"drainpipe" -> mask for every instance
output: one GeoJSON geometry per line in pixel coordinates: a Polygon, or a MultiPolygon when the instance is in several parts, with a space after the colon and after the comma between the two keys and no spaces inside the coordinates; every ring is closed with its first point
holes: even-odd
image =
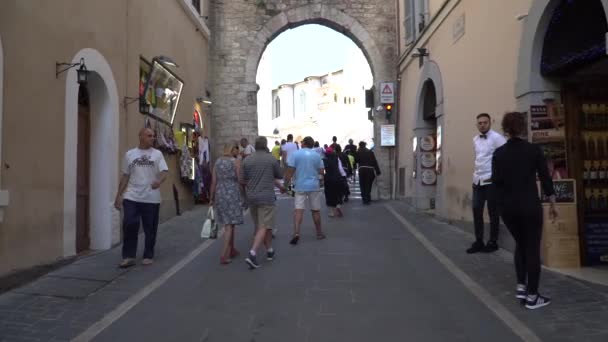
{"type": "Polygon", "coordinates": [[[1,178],[2,168],[5,166],[1,163],[2,159],[2,149],[1,145],[3,128],[2,126],[3,112],[3,81],[4,77],[3,72],[4,68],[3,53],[2,43],[0,39],[0,223],[3,222],[4,212],[4,208],[8,206],[9,202],[9,192],[6,190],[1,190],[1,178]]]}
{"type": "Polygon", "coordinates": [[[398,69],[397,72],[395,86],[395,111],[396,115],[395,124],[395,137],[394,160],[394,167],[391,171],[393,174],[393,178],[394,180],[392,188],[392,198],[395,199],[397,198],[397,188],[400,181],[398,177],[399,160],[400,144],[400,118],[401,114],[400,103],[400,84],[401,80],[398,69]]]}

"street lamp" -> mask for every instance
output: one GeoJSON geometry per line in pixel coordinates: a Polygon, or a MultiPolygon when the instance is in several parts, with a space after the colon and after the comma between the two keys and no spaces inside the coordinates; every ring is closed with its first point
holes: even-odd
{"type": "Polygon", "coordinates": [[[83,60],[82,58],[80,67],[77,71],[77,82],[81,85],[86,85],[88,80],[88,76],[89,72],[84,63],[84,58],[83,60]]]}
{"type": "Polygon", "coordinates": [[[86,67],[84,58],[81,58],[79,63],[62,63],[56,62],[56,79],[61,74],[76,66],[81,66],[77,71],[77,82],[81,85],[87,84],[89,71],[86,67]]]}

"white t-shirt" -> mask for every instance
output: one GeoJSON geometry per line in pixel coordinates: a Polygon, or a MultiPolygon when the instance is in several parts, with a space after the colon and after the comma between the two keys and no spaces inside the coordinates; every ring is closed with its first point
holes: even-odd
{"type": "Polygon", "coordinates": [[[243,153],[245,157],[246,157],[250,155],[255,152],[255,148],[250,144],[249,144],[244,148],[243,153]]]}
{"type": "Polygon", "coordinates": [[[135,148],[126,152],[125,156],[123,160],[122,169],[123,174],[129,175],[129,182],[122,198],[137,202],[148,203],[161,203],[161,196],[159,188],[155,189],[151,188],[152,183],[160,179],[159,175],[163,171],[169,170],[162,154],[159,150],[152,148],[145,150],[135,148]]]}
{"type": "Polygon", "coordinates": [[[298,146],[293,142],[287,142],[282,146],[281,150],[286,153],[287,161],[288,159],[290,154],[298,150],[298,146]]]}

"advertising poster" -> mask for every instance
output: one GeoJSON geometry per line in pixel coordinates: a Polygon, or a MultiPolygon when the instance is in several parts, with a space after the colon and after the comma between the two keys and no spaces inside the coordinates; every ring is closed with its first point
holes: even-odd
{"type": "Polygon", "coordinates": [[[395,126],[394,124],[391,124],[387,125],[381,125],[381,146],[395,146],[395,126]]]}
{"type": "Polygon", "coordinates": [[[608,217],[596,217],[592,218],[585,218],[585,224],[586,248],[587,262],[591,265],[608,264],[608,217]]]}
{"type": "Polygon", "coordinates": [[[546,159],[549,172],[553,180],[559,180],[569,178],[567,167],[567,163],[566,146],[564,141],[560,141],[562,142],[544,143],[538,144],[541,149],[542,149],[546,159]]]}
{"type": "Polygon", "coordinates": [[[558,105],[551,101],[552,102],[546,102],[546,105],[536,105],[530,106],[530,121],[531,139],[533,143],[563,142],[565,138],[565,119],[564,114],[558,105]]]}

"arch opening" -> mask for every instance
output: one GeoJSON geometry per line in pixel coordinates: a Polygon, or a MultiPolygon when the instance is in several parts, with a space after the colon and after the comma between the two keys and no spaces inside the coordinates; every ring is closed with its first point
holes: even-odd
{"type": "Polygon", "coordinates": [[[88,244],[91,249],[98,250],[108,249],[119,240],[119,214],[112,208],[112,193],[117,186],[118,154],[118,124],[119,104],[115,80],[109,64],[99,52],[93,49],[83,49],[77,53],[72,60],[76,62],[83,58],[90,72],[86,89],[88,106],[79,106],[79,94],[84,94],[76,80],[76,71],[71,68],[66,76],[64,167],[64,223],[63,246],[64,256],[74,255],[77,251],[79,231],[78,225],[88,221],[89,240],[88,244]],[[86,173],[79,178],[86,181],[91,196],[79,197],[78,172],[86,173]],[[79,164],[79,144],[83,155],[88,155],[86,162],[79,164]],[[88,122],[83,121],[82,109],[88,112],[88,122]],[[88,203],[78,203],[79,199],[88,203]],[[86,207],[85,212],[78,212],[86,207]]]}
{"type": "Polygon", "coordinates": [[[259,134],[266,136],[273,140],[280,140],[290,134],[296,137],[310,135],[322,144],[331,142],[331,137],[336,136],[340,145],[346,145],[349,139],[366,142],[373,145],[373,124],[368,117],[368,110],[365,106],[365,90],[373,87],[373,79],[371,67],[365,53],[353,39],[334,29],[335,25],[318,25],[319,21],[328,24],[328,21],[307,20],[281,29],[265,47],[256,70],[256,82],[259,87],[257,98],[257,117],[259,134]]]}
{"type": "Polygon", "coordinates": [[[608,30],[608,26],[602,4],[599,0],[575,1],[568,1],[562,0],[553,11],[543,40],[540,70],[543,76],[557,76],[564,75],[571,71],[599,60],[606,55],[606,46],[605,35],[608,30]]]}

